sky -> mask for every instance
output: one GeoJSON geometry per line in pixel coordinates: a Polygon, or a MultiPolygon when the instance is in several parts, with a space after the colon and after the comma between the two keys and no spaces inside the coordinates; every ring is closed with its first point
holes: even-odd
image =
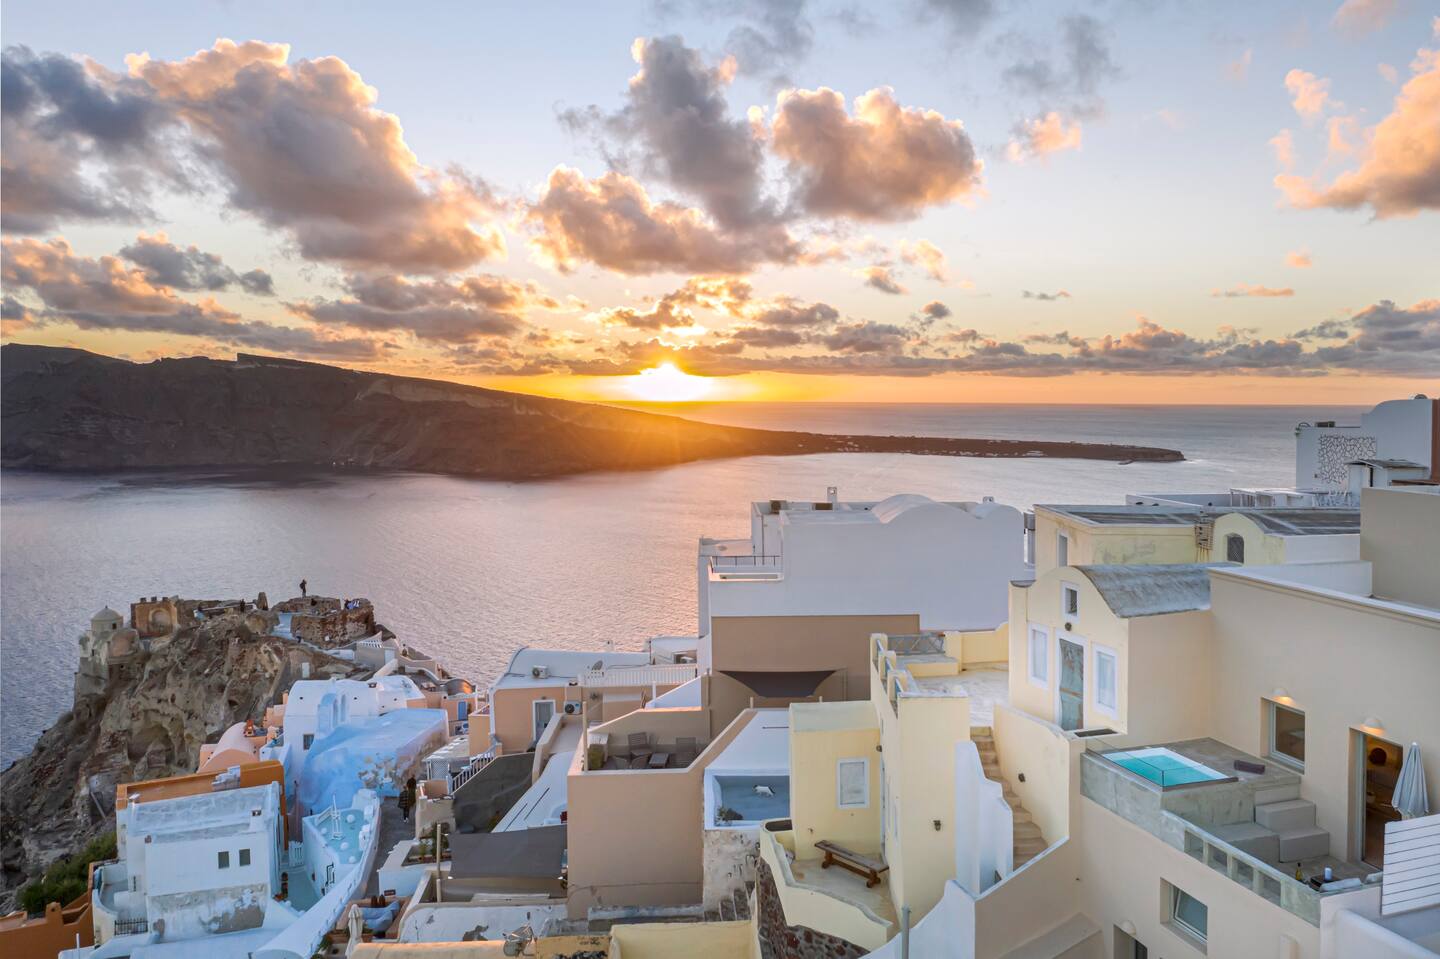
{"type": "Polygon", "coordinates": [[[6,3],[0,186],[4,341],[73,346],[131,359],[252,352],[576,398],[1079,403],[1367,403],[1440,388],[1440,16],[1415,0],[1330,0],[1297,4],[907,0],[881,4],[771,0],[548,4],[192,3],[6,3]]]}

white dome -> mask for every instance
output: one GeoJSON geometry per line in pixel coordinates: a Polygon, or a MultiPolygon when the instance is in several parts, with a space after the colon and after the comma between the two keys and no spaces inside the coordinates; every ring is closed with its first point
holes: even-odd
{"type": "Polygon", "coordinates": [[[92,628],[98,629],[103,627],[106,631],[116,628],[124,621],[121,614],[107,606],[93,616],[91,620],[92,628]]]}

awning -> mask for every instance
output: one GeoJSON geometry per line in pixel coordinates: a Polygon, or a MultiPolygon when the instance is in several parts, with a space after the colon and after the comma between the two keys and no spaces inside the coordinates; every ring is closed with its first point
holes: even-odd
{"type": "Polygon", "coordinates": [[[720,670],[724,674],[742,683],[760,697],[776,699],[783,698],[804,698],[814,695],[818,687],[836,670],[792,671],[740,671],[720,670]]]}
{"type": "Polygon", "coordinates": [[[450,875],[455,878],[501,879],[512,878],[535,879],[556,879],[560,877],[567,844],[567,826],[557,825],[495,833],[454,833],[449,836],[452,867],[450,875]]]}

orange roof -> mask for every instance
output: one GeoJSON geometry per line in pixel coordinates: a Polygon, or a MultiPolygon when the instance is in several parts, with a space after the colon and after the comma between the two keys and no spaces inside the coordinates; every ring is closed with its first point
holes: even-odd
{"type": "MultiPolygon", "coordinates": [[[[219,772],[212,771],[117,785],[116,810],[125,809],[131,799],[149,801],[162,800],[209,793],[213,791],[213,783],[219,772]]],[[[284,797],[284,769],[282,764],[274,759],[240,766],[240,787],[250,787],[275,782],[281,784],[281,801],[283,809],[284,797]]]]}

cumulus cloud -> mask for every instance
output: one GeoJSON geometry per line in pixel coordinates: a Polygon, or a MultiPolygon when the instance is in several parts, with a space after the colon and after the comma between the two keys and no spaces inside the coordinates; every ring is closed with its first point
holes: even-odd
{"type": "Polygon", "coordinates": [[[1368,34],[1381,29],[1389,23],[1397,8],[1397,0],[1345,0],[1336,11],[1332,19],[1332,24],[1335,28],[1355,36],[1368,34]]]}
{"type": "Polygon", "coordinates": [[[861,353],[892,353],[902,350],[912,335],[906,328],[895,325],[865,321],[838,326],[834,332],[822,337],[820,341],[827,349],[838,352],[861,353]]]}
{"type": "Polygon", "coordinates": [[[939,283],[948,283],[948,271],[946,254],[934,244],[927,240],[921,239],[916,241],[901,241],[899,249],[900,258],[907,263],[921,267],[932,280],[939,283]]]}
{"type": "Polygon", "coordinates": [[[8,234],[50,232],[63,222],[127,222],[149,217],[152,185],[157,179],[183,180],[164,148],[162,135],[172,116],[142,84],[111,76],[100,69],[57,54],[35,54],[25,46],[11,46],[0,57],[0,136],[4,143],[0,174],[0,223],[8,234]]]}
{"type": "Polygon", "coordinates": [[[1068,126],[1058,112],[1051,111],[1043,116],[1021,121],[1012,128],[1012,136],[1006,148],[1006,155],[1013,162],[1022,162],[1027,158],[1042,157],[1055,152],[1081,149],[1082,133],[1079,121],[1073,121],[1068,126]]]}
{"type": "Polygon", "coordinates": [[[920,314],[928,321],[933,322],[945,319],[951,316],[953,311],[945,304],[940,301],[937,300],[928,302],[921,307],[920,314]]]}
{"type": "Polygon", "coordinates": [[[1273,181],[1291,205],[1302,208],[1356,209],[1369,206],[1377,219],[1413,215],[1423,210],[1440,210],[1440,123],[1435,122],[1440,113],[1440,50],[1420,49],[1411,67],[1412,75],[1397,95],[1392,111],[1367,133],[1360,151],[1361,163],[1356,169],[1341,173],[1329,184],[1291,173],[1288,165],[1282,163],[1282,173],[1273,181]]]}
{"type": "MultiPolygon", "coordinates": [[[[772,83],[780,84],[786,81],[785,71],[809,55],[814,42],[814,28],[808,17],[806,0],[731,0],[729,7],[742,21],[729,32],[725,47],[735,56],[738,68],[748,74],[768,74],[772,83]]],[[[705,2],[704,7],[711,13],[725,9],[705,2]]]]}
{"type": "Polygon", "coordinates": [[[906,288],[898,281],[889,267],[879,264],[872,264],[859,271],[858,275],[863,278],[865,285],[884,293],[898,295],[908,292],[906,288]]]}
{"type": "Polygon", "coordinates": [[[1021,294],[1022,298],[1043,301],[1054,301],[1071,298],[1071,294],[1067,291],[1062,289],[1053,293],[1039,291],[1023,290],[1021,294]]]}
{"type": "Polygon", "coordinates": [[[1088,341],[1082,337],[1072,335],[1067,331],[1059,331],[1052,333],[1043,333],[1029,334],[1023,337],[1024,343],[1045,344],[1060,346],[1066,346],[1078,349],[1082,349],[1086,347],[1088,341]]]}
{"type": "Polygon", "coordinates": [[[572,168],[560,166],[553,170],[539,199],[528,207],[525,220],[539,233],[531,244],[540,256],[564,273],[585,261],[618,272],[636,274],[660,272],[743,273],[764,263],[793,263],[802,252],[799,245],[780,224],[739,231],[723,230],[699,210],[674,203],[652,201],[642,186],[629,176],[613,172],[591,180],[572,168]]]}
{"type": "Polygon", "coordinates": [[[496,208],[488,187],[457,170],[439,171],[421,165],[404,140],[398,118],[375,107],[376,91],[342,60],[332,57],[290,62],[287,44],[218,40],[212,48],[180,61],[155,60],[144,54],[126,57],[130,76],[188,128],[197,153],[226,186],[230,205],[290,233],[304,257],[360,267],[443,273],[503,255],[506,246],[499,230],[486,224],[496,208]]]}
{"type": "Polygon", "coordinates": [[[1352,324],[1350,320],[1327,319],[1311,327],[1306,328],[1291,334],[1291,339],[1302,340],[1347,339],[1352,332],[1352,324]]]}
{"type": "Polygon", "coordinates": [[[217,292],[236,286],[251,294],[266,296],[274,295],[273,279],[265,270],[253,269],[242,274],[225,264],[219,255],[202,251],[193,245],[183,249],[170,242],[164,232],[151,235],[141,234],[136,240],[119,251],[120,256],[141,268],[152,284],[188,292],[202,291],[217,292]]]}
{"type": "Polygon", "coordinates": [[[8,296],[5,309],[10,313],[13,303],[25,310],[30,325],[68,323],[81,329],[151,333],[190,337],[247,348],[333,359],[367,360],[377,358],[383,346],[372,338],[343,336],[330,330],[287,327],[259,321],[248,321],[208,300],[197,303],[180,298],[169,288],[151,281],[143,269],[128,266],[117,256],[90,258],[77,255],[62,237],[46,240],[4,238],[0,277],[9,291],[31,295],[39,300],[42,308],[32,311],[8,296]]]}
{"type": "Polygon", "coordinates": [[[971,196],[979,187],[983,165],[961,123],[930,110],[900,106],[889,88],[877,88],[855,99],[854,116],[847,114],[843,97],[832,89],[792,90],[779,95],[771,138],[773,151],[785,160],[794,183],[794,201],[807,213],[825,217],[842,217],[878,221],[899,221],[915,217],[928,207],[947,204],[971,196]]]}
{"type": "Polygon", "coordinates": [[[1210,296],[1217,298],[1243,298],[1247,297],[1266,298],[1276,298],[1291,297],[1295,294],[1293,288],[1272,288],[1261,285],[1240,283],[1229,289],[1224,290],[1212,289],[1210,296]]]}
{"type": "Polygon", "coordinates": [[[680,37],[635,40],[631,51],[640,69],[630,80],[623,109],[607,114],[594,107],[584,111],[568,110],[561,114],[562,122],[573,129],[595,133],[607,144],[610,161],[624,173],[637,168],[696,198],[722,228],[738,228],[776,218],[773,204],[762,197],[763,148],[747,120],[730,117],[725,91],[734,73],[733,62],[710,68],[680,37]]]}
{"type": "Polygon", "coordinates": [[[1330,81],[1303,70],[1291,69],[1284,78],[1284,83],[1292,98],[1292,104],[1297,114],[1306,119],[1314,119],[1322,114],[1330,102],[1329,97],[1330,81]]]}
{"type": "Polygon", "coordinates": [[[1309,268],[1314,264],[1310,252],[1303,250],[1289,252],[1286,257],[1286,264],[1293,268],[1309,268]]]}

